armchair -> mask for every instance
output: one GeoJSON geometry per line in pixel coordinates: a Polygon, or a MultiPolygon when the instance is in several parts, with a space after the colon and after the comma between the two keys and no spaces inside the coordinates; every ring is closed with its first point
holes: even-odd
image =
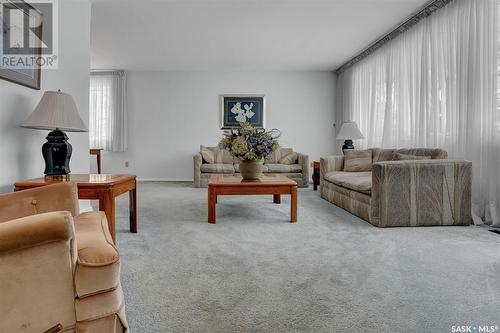
{"type": "Polygon", "coordinates": [[[76,184],[70,183],[62,183],[0,196],[0,332],[42,332],[61,329],[65,332],[128,332],[124,309],[124,300],[119,278],[120,262],[119,254],[112,241],[108,229],[105,215],[101,212],[92,212],[79,214],[76,184]]]}

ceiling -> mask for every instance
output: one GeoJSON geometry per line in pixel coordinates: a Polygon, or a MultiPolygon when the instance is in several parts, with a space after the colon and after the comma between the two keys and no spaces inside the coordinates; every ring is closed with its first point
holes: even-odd
{"type": "Polygon", "coordinates": [[[92,0],[91,62],[94,69],[164,70],[334,70],[355,54],[424,5],[429,0],[186,0],[182,1],[176,0],[92,0]]]}

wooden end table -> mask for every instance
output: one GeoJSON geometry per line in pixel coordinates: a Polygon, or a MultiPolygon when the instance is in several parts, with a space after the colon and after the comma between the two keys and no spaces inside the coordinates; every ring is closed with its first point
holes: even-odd
{"type": "Polygon", "coordinates": [[[130,232],[137,233],[137,211],[136,188],[136,176],[124,174],[70,174],[68,180],[51,179],[39,178],[16,182],[14,191],[18,191],[47,185],[57,183],[63,181],[72,181],[77,183],[78,193],[79,199],[99,200],[99,210],[104,212],[107,218],[109,230],[114,242],[116,243],[115,220],[115,197],[119,196],[129,191],[129,206],[130,232]]]}
{"type": "Polygon", "coordinates": [[[316,191],[318,187],[319,184],[320,186],[320,162],[316,161],[314,161],[313,164],[313,172],[312,176],[313,184],[313,190],[316,191]]]}
{"type": "Polygon", "coordinates": [[[208,185],[208,223],[216,224],[216,207],[218,195],[264,195],[266,194],[273,195],[273,202],[277,204],[281,204],[281,195],[291,195],[291,215],[290,222],[293,223],[297,222],[297,183],[283,175],[267,174],[258,180],[252,181],[243,181],[241,176],[237,174],[217,174],[210,177],[208,185]]]}

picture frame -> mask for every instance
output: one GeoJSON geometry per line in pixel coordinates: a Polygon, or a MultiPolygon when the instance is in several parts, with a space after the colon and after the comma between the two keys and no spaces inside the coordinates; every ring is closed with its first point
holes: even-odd
{"type": "MultiPolygon", "coordinates": [[[[0,61],[0,79],[1,79],[34,89],[40,90],[41,86],[41,66],[34,64],[33,66],[26,68],[10,68],[2,66],[2,61],[0,61]]],[[[9,40],[7,36],[12,25],[8,23],[3,11],[7,7],[9,7],[21,10],[25,13],[40,15],[42,14],[32,6],[23,0],[17,0],[13,1],[9,0],[0,0],[0,59],[3,59],[4,55],[4,42],[9,40]]],[[[42,40],[35,40],[38,44],[34,47],[30,49],[31,54],[25,54],[26,47],[20,53],[15,55],[25,55],[34,59],[39,59],[42,54],[42,40]]],[[[40,16],[34,17],[24,18],[26,19],[35,19],[40,20],[40,16]]],[[[42,29],[42,22],[38,29],[42,29]]]]}
{"type": "Polygon", "coordinates": [[[265,128],[266,122],[266,96],[262,94],[225,94],[220,96],[220,128],[224,130],[227,129],[231,129],[239,127],[241,122],[247,122],[259,128],[265,128]]]}

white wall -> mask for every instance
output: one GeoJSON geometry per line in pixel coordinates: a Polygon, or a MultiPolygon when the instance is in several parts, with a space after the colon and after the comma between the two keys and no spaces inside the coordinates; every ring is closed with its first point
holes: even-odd
{"type": "MultiPolygon", "coordinates": [[[[1,156],[0,171],[0,193],[12,191],[14,181],[43,176],[44,165],[41,148],[49,131],[42,131],[20,128],[19,124],[28,117],[40,99],[45,90],[55,90],[60,89],[73,95],[82,119],[87,123],[88,119],[89,78],[90,58],[90,3],[86,0],[59,1],[59,69],[42,71],[42,86],[40,91],[31,89],[2,80],[0,80],[0,152],[1,156]]],[[[75,173],[87,173],[89,170],[88,133],[67,133],[73,148],[73,154],[70,165],[71,171],[75,173]]]]}
{"type": "MultiPolygon", "coordinates": [[[[265,94],[267,107],[267,129],[278,127],[283,133],[281,140],[282,146],[291,147],[296,151],[309,154],[312,161],[326,154],[332,154],[334,147],[334,117],[335,75],[331,72],[162,72],[134,71],[128,73],[129,149],[123,153],[103,152],[103,171],[108,172],[137,174],[140,179],[192,180],[192,157],[199,149],[200,144],[214,147],[222,136],[219,126],[219,94],[265,94]],[[124,161],[130,161],[130,166],[126,169],[124,161]]],[[[95,170],[95,161],[91,161],[91,168],[95,170]]]]}

